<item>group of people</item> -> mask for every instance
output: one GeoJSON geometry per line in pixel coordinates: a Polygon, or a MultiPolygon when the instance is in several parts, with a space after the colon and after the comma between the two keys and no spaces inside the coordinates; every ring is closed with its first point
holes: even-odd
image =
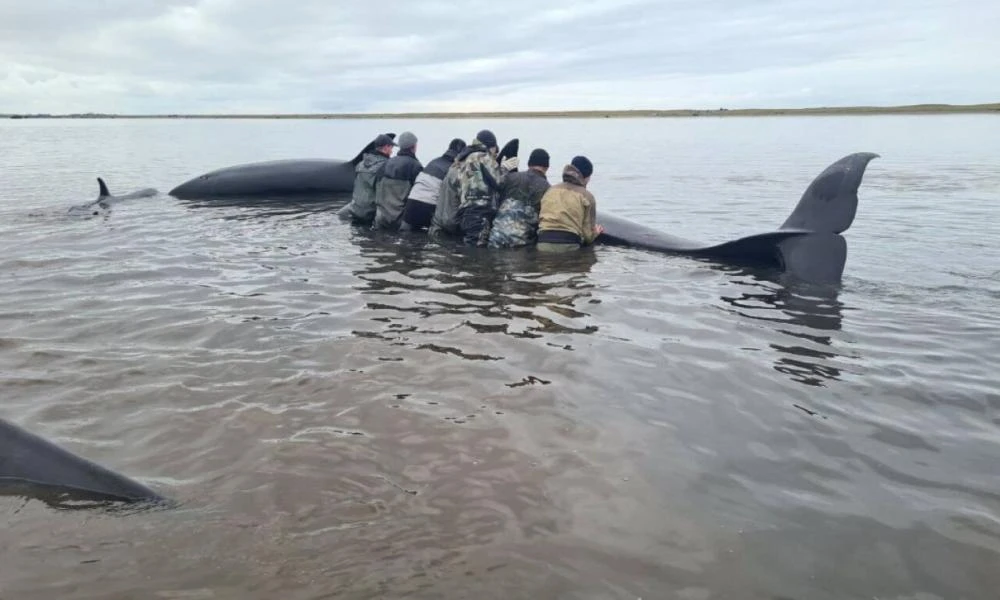
{"type": "Polygon", "coordinates": [[[592,244],[604,229],[596,223],[596,199],[587,188],[594,168],[586,156],[576,156],[562,169],[562,183],[551,185],[547,179],[549,153],[538,147],[530,153],[526,171],[519,171],[519,157],[500,157],[496,136],[485,128],[469,144],[458,138],[452,140],[444,153],[424,166],[416,156],[417,137],[409,131],[401,133],[398,140],[381,133],[357,161],[352,199],[339,213],[340,218],[375,229],[407,231],[427,230],[434,237],[457,236],[467,245],[494,248],[513,248],[535,245],[538,250],[555,252],[573,250],[592,244]],[[392,156],[393,147],[399,147],[396,155],[392,156]]]}

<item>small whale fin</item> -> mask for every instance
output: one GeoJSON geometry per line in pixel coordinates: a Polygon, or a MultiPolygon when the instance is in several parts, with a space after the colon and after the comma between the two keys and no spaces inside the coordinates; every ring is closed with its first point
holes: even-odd
{"type": "MultiPolygon", "coordinates": [[[[365,153],[370,153],[374,151],[375,147],[375,140],[372,140],[353,158],[349,161],[352,165],[356,167],[363,159],[365,153]]],[[[385,134],[389,137],[394,140],[397,134],[390,132],[385,134]]]]}
{"type": "Polygon", "coordinates": [[[518,156],[519,152],[519,138],[513,138],[504,145],[497,155],[497,161],[500,165],[505,159],[518,156]]]}
{"type": "Polygon", "coordinates": [[[842,233],[850,227],[854,220],[858,204],[858,197],[857,193],[868,163],[880,155],[868,152],[859,152],[844,157],[830,165],[812,181],[803,194],[795,208],[780,229],[798,229],[826,233],[842,233]]]}
{"type": "Polygon", "coordinates": [[[102,178],[98,177],[97,180],[99,184],[99,197],[107,197],[111,195],[106,184],[102,178]]]}

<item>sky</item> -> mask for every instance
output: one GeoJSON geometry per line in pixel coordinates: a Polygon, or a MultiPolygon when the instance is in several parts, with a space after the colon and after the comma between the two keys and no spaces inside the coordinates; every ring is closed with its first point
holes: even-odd
{"type": "Polygon", "coordinates": [[[355,113],[712,108],[747,108],[1000,102],[1000,0],[755,0],[594,0],[590,1],[454,0],[0,0],[0,113],[99,112],[129,114],[355,113]]]}

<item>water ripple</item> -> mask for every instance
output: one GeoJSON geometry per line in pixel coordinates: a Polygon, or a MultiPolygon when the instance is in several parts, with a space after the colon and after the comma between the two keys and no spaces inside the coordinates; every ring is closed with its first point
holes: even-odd
{"type": "MultiPolygon", "coordinates": [[[[746,598],[994,597],[1000,542],[995,458],[1000,451],[1000,399],[996,378],[998,276],[996,170],[989,142],[953,144],[955,128],[974,126],[988,140],[1000,139],[995,121],[961,117],[588,121],[603,143],[590,154],[601,169],[592,186],[602,206],[664,230],[711,241],[779,225],[812,177],[841,154],[871,147],[883,155],[866,176],[844,284],[835,290],[796,285],[765,273],[616,247],[561,256],[473,251],[412,236],[385,236],[341,223],[333,213],[345,198],[316,203],[200,204],[161,196],[116,205],[97,218],[71,218],[64,209],[93,199],[93,173],[102,173],[116,191],[151,186],[163,189],[210,167],[278,155],[350,155],[373,126],[364,122],[44,122],[1,124],[0,151],[13,164],[0,197],[0,385],[4,416],[89,458],[149,483],[180,502],[178,509],[127,515],[52,509],[41,503],[0,495],[8,536],[0,552],[0,588],[9,595],[73,598],[471,597],[746,598]],[[634,156],[632,143],[653,131],[672,142],[663,154],[634,156]],[[813,139],[850,140],[850,148],[807,148],[802,131],[813,139]]],[[[578,152],[579,122],[503,120],[496,131],[525,131],[522,147],[547,146],[554,157],[578,152]]],[[[446,146],[454,121],[422,121],[421,144],[446,146]]]]}

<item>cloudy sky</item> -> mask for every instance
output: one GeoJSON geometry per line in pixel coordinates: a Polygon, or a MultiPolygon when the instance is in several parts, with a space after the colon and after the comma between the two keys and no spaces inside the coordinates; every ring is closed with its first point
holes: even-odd
{"type": "Polygon", "coordinates": [[[474,110],[790,107],[829,105],[1000,102],[1000,0],[691,0],[491,1],[427,0],[0,0],[0,112],[236,113],[453,111],[474,110]]]}

